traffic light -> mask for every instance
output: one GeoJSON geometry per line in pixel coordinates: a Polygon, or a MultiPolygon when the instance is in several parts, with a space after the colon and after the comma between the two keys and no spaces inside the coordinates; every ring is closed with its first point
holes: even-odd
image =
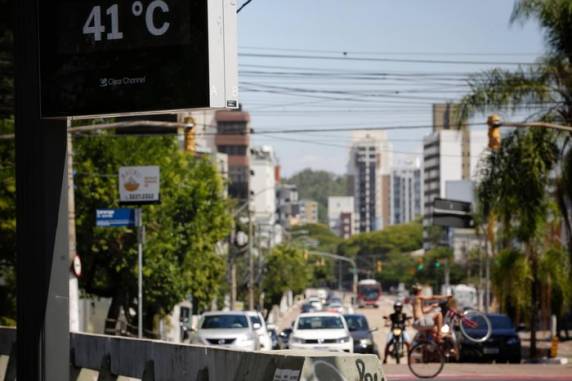
{"type": "Polygon", "coordinates": [[[381,260],[377,260],[376,263],[376,270],[378,273],[382,272],[382,262],[381,260]]]}
{"type": "Polygon", "coordinates": [[[435,263],[435,268],[438,269],[441,267],[441,262],[440,260],[436,260],[435,263]]]}
{"type": "Polygon", "coordinates": [[[184,133],[184,147],[186,152],[189,152],[193,154],[196,152],[196,138],[195,133],[194,120],[193,118],[189,116],[190,117],[185,117],[184,122],[189,125],[194,125],[191,127],[186,127],[184,133]]]}
{"type": "Polygon", "coordinates": [[[496,114],[493,114],[488,117],[487,122],[488,127],[489,125],[488,133],[489,143],[488,145],[491,150],[499,150],[501,143],[501,135],[500,128],[502,124],[502,121],[500,116],[496,114]]]}
{"type": "Polygon", "coordinates": [[[424,262],[423,258],[418,258],[417,261],[417,271],[422,271],[424,268],[424,262]]]}

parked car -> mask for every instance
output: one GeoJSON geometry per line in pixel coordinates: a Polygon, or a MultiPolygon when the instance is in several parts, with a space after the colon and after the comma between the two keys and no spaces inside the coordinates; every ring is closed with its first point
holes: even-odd
{"type": "Polygon", "coordinates": [[[345,311],[343,305],[339,302],[332,302],[325,307],[325,311],[328,312],[332,312],[342,314],[344,314],[345,311]]]}
{"type": "Polygon", "coordinates": [[[370,329],[367,319],[363,314],[346,314],[344,317],[347,323],[351,335],[353,339],[353,353],[365,353],[379,355],[378,349],[373,338],[372,332],[376,331],[378,329],[370,329]]]}
{"type": "Polygon", "coordinates": [[[247,311],[247,314],[257,334],[260,345],[260,350],[264,351],[268,351],[272,349],[272,341],[269,333],[264,319],[260,312],[254,311],[247,311]]]}
{"type": "Polygon", "coordinates": [[[504,314],[487,314],[486,316],[490,319],[492,327],[492,332],[490,338],[483,343],[475,343],[463,338],[460,340],[460,361],[465,362],[486,362],[491,361],[517,363],[521,363],[521,342],[516,330],[510,318],[504,314]]]}
{"type": "Polygon", "coordinates": [[[346,322],[342,315],[334,313],[322,312],[303,314],[299,315],[294,324],[293,331],[289,340],[289,348],[294,349],[317,350],[328,351],[353,352],[353,340],[351,336],[346,322]]]}
{"type": "Polygon", "coordinates": [[[249,350],[255,350],[259,349],[260,345],[256,331],[248,316],[245,312],[237,311],[230,311],[228,312],[208,312],[203,314],[200,319],[198,325],[198,329],[192,340],[192,343],[219,347],[249,350]]]}
{"type": "Polygon", "coordinates": [[[322,311],[323,307],[323,304],[320,298],[316,297],[311,297],[307,299],[307,304],[309,304],[312,311],[308,311],[311,312],[317,312],[322,311]]]}
{"type": "Polygon", "coordinates": [[[288,349],[289,347],[289,339],[291,334],[293,330],[290,326],[281,331],[278,336],[278,340],[280,349],[288,349]]]}

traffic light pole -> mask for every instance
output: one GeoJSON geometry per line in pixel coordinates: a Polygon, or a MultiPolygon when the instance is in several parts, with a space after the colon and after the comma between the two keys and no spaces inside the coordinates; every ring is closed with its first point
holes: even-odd
{"type": "Polygon", "coordinates": [[[358,272],[357,266],[355,261],[349,258],[342,256],[329,253],[314,251],[308,251],[308,254],[313,255],[331,258],[342,261],[348,262],[353,268],[352,291],[355,294],[357,294],[358,272]]]}
{"type": "Polygon", "coordinates": [[[135,224],[137,228],[137,238],[138,260],[138,298],[137,302],[138,308],[138,337],[141,338],[143,337],[143,275],[142,271],[143,267],[143,252],[144,234],[143,215],[142,208],[135,208],[135,224]]]}

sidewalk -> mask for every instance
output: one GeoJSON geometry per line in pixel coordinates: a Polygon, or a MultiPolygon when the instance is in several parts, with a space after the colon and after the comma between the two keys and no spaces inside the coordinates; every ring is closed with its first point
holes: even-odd
{"type": "MultiPolygon", "coordinates": [[[[545,358],[549,357],[550,353],[551,343],[550,335],[548,331],[539,331],[537,334],[537,346],[539,354],[541,358],[545,358]]],[[[567,359],[569,364],[572,364],[572,340],[566,340],[558,343],[558,358],[563,358],[567,359]]],[[[521,339],[522,347],[523,359],[527,359],[529,357],[530,345],[530,332],[521,332],[519,335],[521,339]]]]}

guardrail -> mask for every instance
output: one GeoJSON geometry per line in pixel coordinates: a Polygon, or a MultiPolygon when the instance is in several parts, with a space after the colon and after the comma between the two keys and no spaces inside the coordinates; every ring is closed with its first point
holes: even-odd
{"type": "MultiPolygon", "coordinates": [[[[315,352],[276,351],[270,352],[247,352],[215,348],[112,336],[70,333],[71,362],[70,367],[70,381],[77,380],[82,368],[99,371],[98,381],[116,380],[118,376],[124,376],[138,378],[144,381],[182,380],[203,381],[368,381],[380,381],[385,380],[379,359],[373,355],[315,352]]],[[[10,356],[4,375],[4,381],[16,381],[16,361],[15,356],[16,330],[12,328],[0,328],[0,355],[10,356]]]]}

